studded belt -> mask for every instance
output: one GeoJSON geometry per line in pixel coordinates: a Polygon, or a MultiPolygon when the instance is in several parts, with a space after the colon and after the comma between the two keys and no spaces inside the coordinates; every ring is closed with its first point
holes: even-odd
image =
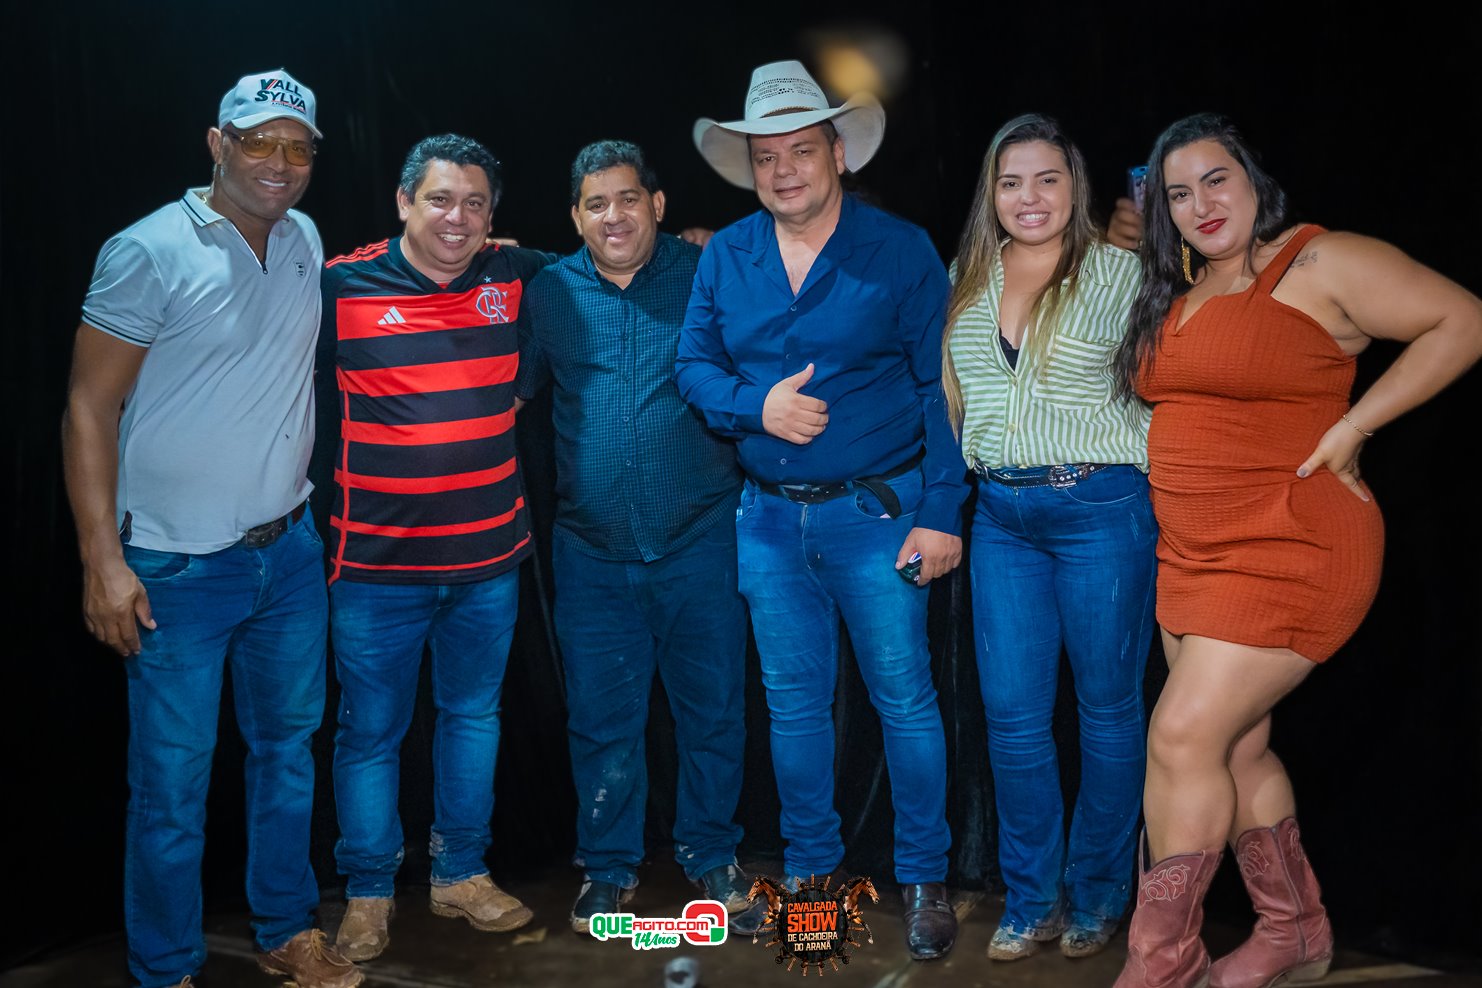
{"type": "Polygon", "coordinates": [[[1047,486],[1058,489],[1072,487],[1110,465],[1094,463],[1067,464],[1017,469],[1000,469],[990,468],[978,463],[974,465],[974,472],[982,478],[1005,486],[1017,488],[1047,486]]]}

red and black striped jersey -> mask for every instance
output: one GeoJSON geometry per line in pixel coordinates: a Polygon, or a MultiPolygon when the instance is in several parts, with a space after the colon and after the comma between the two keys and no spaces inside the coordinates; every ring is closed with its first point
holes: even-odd
{"type": "Polygon", "coordinates": [[[337,391],[319,390],[337,402],[339,429],[333,446],[335,499],[331,519],[330,580],[382,583],[452,584],[482,581],[515,567],[531,549],[530,527],[516,455],[513,384],[518,364],[518,323],[524,286],[550,259],[546,254],[518,248],[486,247],[459,278],[441,286],[407,262],[397,237],[327,261],[322,276],[323,314],[317,375],[323,382],[332,367],[337,391]]]}

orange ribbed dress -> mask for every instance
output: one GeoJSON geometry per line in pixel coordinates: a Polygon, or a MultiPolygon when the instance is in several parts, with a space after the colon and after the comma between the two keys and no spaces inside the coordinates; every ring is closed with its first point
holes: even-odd
{"type": "Polygon", "coordinates": [[[1295,473],[1323,435],[1348,409],[1355,364],[1315,319],[1272,298],[1271,293],[1303,246],[1322,229],[1311,225],[1298,231],[1244,294],[1212,297],[1180,328],[1183,298],[1172,305],[1153,364],[1143,375],[1138,391],[1154,406],[1149,436],[1150,484],[1160,535],[1158,544],[1157,619],[1173,635],[1193,634],[1252,646],[1289,648],[1312,661],[1323,662],[1352,635],[1372,602],[1379,581],[1384,529],[1377,504],[1361,500],[1326,468],[1302,480],[1295,473]]]}

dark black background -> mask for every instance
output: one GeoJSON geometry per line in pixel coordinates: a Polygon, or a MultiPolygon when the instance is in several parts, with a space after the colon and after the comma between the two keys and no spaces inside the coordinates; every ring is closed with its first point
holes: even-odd
{"type": "MultiPolygon", "coordinates": [[[[697,115],[735,119],[754,64],[810,54],[817,30],[865,24],[894,33],[910,53],[906,85],[889,100],[886,144],[860,178],[885,206],[925,226],[950,258],[989,136],[1010,115],[1033,109],[1057,115],[1085,149],[1103,210],[1163,125],[1186,113],[1215,108],[1238,118],[1305,218],[1387,239],[1475,291],[1482,288],[1475,72],[1482,20],[1428,3],[1393,5],[1379,16],[1356,4],[975,4],[968,15],[942,4],[599,5],[592,3],[335,3],[43,3],[5,15],[0,234],[10,501],[10,658],[5,672],[3,753],[9,889],[26,910],[5,925],[0,967],[56,945],[119,928],[126,730],[122,665],[85,636],[78,617],[79,565],[61,483],[57,434],[73,331],[96,251],[107,236],[210,176],[205,137],[221,94],[239,75],[283,65],[317,92],[325,141],[306,200],[331,256],[395,231],[394,176],[406,149],[422,135],[453,129],[486,141],[507,165],[496,232],[562,252],[578,244],[567,214],[567,167],[577,148],[601,136],[634,139],[649,149],[670,198],[669,228],[723,225],[756,205],[704,167],[688,138],[697,115]]],[[[1482,376],[1475,370],[1435,401],[1383,430],[1366,448],[1365,471],[1389,522],[1385,578],[1372,613],[1353,640],[1278,710],[1275,741],[1296,780],[1303,825],[1343,942],[1453,965],[1478,966],[1482,873],[1482,660],[1474,462],[1482,445],[1482,376]]],[[[534,875],[570,854],[573,813],[557,667],[548,647],[535,566],[531,565],[509,674],[492,862],[498,875],[534,875]]],[[[953,882],[971,888],[995,881],[991,788],[961,583],[944,581],[934,592],[933,638],[952,761],[953,882]]],[[[853,868],[888,876],[889,790],[878,774],[878,729],[855,676],[843,689],[840,799],[853,868]]],[[[209,908],[234,907],[241,899],[241,748],[227,715],[215,774],[205,878],[209,908]]],[[[752,668],[744,853],[777,854],[776,811],[760,696],[752,668]]],[[[408,738],[404,795],[411,883],[424,878],[430,723],[422,710],[408,738]]],[[[538,405],[522,417],[527,473],[541,528],[550,524],[549,436],[538,405]]],[[[322,733],[314,860],[326,887],[334,885],[327,729],[322,733]]],[[[1378,344],[1360,360],[1360,387],[1387,367],[1398,347],[1378,344]]],[[[1238,917],[1241,895],[1227,872],[1215,908],[1238,917]]],[[[1074,787],[1074,732],[1062,723],[1068,787],[1074,787]]],[[[672,784],[662,769],[654,779],[657,816],[672,784]]],[[[651,731],[659,751],[669,744],[662,716],[651,731]]]]}

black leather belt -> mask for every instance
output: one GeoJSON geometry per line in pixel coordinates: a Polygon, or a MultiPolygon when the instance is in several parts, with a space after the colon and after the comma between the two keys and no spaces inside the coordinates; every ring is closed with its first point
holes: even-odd
{"type": "Polygon", "coordinates": [[[261,548],[272,544],[287,531],[289,527],[298,522],[305,513],[307,502],[305,501],[297,506],[287,515],[249,529],[243,535],[240,544],[250,548],[261,548]]]}
{"type": "Polygon", "coordinates": [[[810,504],[819,504],[842,497],[860,488],[870,491],[880,500],[882,507],[891,518],[899,517],[902,507],[898,497],[887,482],[905,474],[919,465],[924,457],[924,450],[919,450],[915,455],[903,463],[882,474],[826,484],[775,484],[756,482],[757,488],[763,493],[784,498],[795,503],[810,504]]]}
{"type": "Polygon", "coordinates": [[[1083,463],[1016,469],[993,469],[976,462],[974,472],[984,479],[1010,487],[1017,488],[1047,486],[1058,489],[1071,487],[1112,464],[1083,463]]]}

